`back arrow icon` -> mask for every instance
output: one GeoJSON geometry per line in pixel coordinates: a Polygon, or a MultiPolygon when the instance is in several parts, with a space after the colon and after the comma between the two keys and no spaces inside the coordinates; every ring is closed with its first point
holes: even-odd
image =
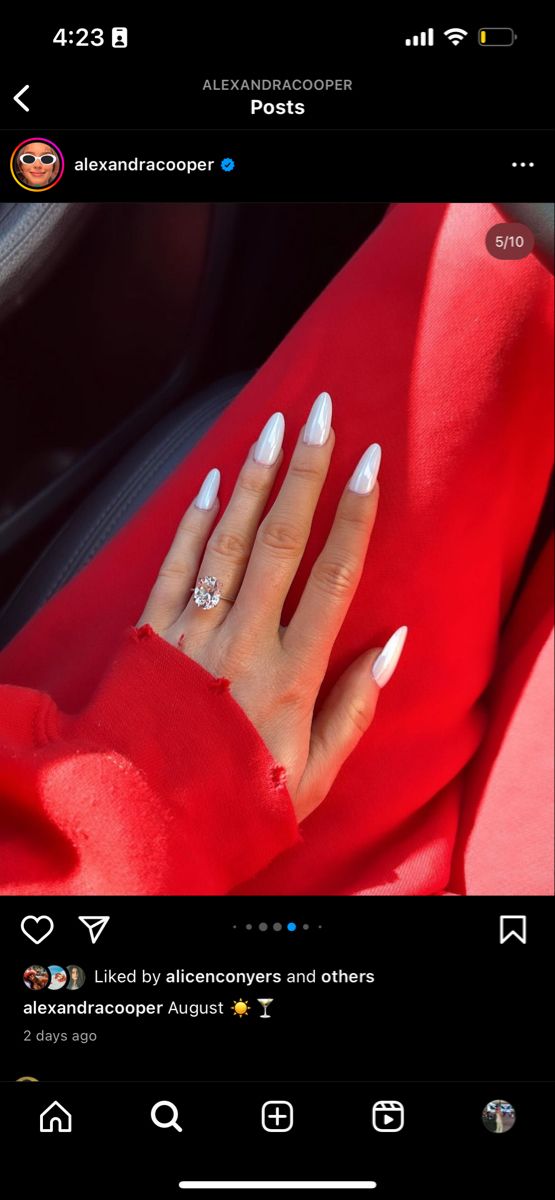
{"type": "Polygon", "coordinates": [[[30,85],[25,85],[13,98],[15,102],[27,112],[30,111],[28,106],[21,100],[21,96],[29,89],[30,85]]]}

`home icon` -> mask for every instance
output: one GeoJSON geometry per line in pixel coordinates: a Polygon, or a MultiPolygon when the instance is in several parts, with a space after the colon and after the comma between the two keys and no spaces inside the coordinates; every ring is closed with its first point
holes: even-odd
{"type": "Polygon", "coordinates": [[[40,1114],[40,1132],[71,1132],[72,1128],[72,1116],[58,1101],[54,1101],[51,1105],[40,1114]]]}

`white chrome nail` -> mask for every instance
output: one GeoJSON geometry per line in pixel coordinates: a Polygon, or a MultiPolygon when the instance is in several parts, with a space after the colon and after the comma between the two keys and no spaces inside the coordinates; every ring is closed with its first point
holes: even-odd
{"type": "Polygon", "coordinates": [[[194,502],[196,507],[200,509],[207,510],[213,507],[215,501],[218,493],[220,482],[220,472],[217,468],[213,468],[207,475],[194,502]]]}
{"type": "Polygon", "coordinates": [[[329,437],[332,415],[332,403],[331,396],[326,392],[322,392],[316,399],[310,411],[306,424],[303,436],[304,443],[314,445],[324,445],[329,437]]]}
{"type": "Polygon", "coordinates": [[[368,447],[362,456],[353,474],[349,483],[349,489],[360,494],[369,494],[374,488],[377,478],[380,466],[382,453],[380,445],[377,442],[368,447]]]}
{"type": "Polygon", "coordinates": [[[276,412],[269,419],[262,430],[255,447],[253,454],[254,460],[263,465],[273,465],[278,457],[283,441],[285,425],[284,415],[280,412],[276,412]]]}
{"type": "Polygon", "coordinates": [[[408,626],[400,626],[389,639],[374,662],[372,668],[372,675],[377,684],[381,689],[390,680],[395,670],[400,658],[408,631],[408,626]]]}

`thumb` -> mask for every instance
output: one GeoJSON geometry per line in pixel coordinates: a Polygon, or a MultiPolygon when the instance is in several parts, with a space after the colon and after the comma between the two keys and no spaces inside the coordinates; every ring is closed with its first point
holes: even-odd
{"type": "Polygon", "coordinates": [[[308,760],[296,794],[295,808],[300,822],[324,800],[343,764],[353,751],[372,723],[381,688],[389,681],[399,661],[406,637],[408,627],[402,626],[393,634],[384,647],[365,652],[346,669],[334,686],[313,721],[308,760]]]}

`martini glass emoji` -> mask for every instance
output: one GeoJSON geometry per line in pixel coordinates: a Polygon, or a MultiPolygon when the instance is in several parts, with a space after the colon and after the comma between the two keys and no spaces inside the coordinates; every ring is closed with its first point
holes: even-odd
{"type": "Polygon", "coordinates": [[[260,1015],[262,1019],[269,1019],[270,1015],[267,1011],[268,1006],[274,1001],[271,999],[258,999],[258,1003],[259,1002],[263,1008],[263,1013],[260,1015]]]}

